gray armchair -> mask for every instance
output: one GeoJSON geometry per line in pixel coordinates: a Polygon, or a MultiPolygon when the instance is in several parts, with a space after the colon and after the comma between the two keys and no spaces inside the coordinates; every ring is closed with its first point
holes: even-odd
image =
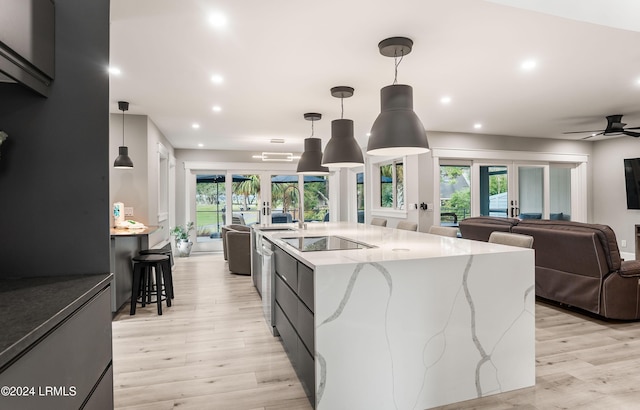
{"type": "Polygon", "coordinates": [[[230,225],[226,225],[221,227],[221,232],[223,252],[225,260],[228,260],[228,255],[226,241],[226,234],[230,231],[243,231],[250,232],[251,227],[244,225],[232,224],[230,225]]]}
{"type": "Polygon", "coordinates": [[[226,234],[226,246],[228,258],[228,262],[229,270],[233,273],[245,275],[251,275],[250,235],[250,231],[243,231],[229,230],[226,234]]]}

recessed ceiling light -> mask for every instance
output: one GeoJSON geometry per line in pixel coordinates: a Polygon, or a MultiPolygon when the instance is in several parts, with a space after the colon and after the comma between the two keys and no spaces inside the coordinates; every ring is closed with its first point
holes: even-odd
{"type": "Polygon", "coordinates": [[[482,124],[480,123],[475,123],[474,126],[475,129],[480,129],[482,128],[482,124]]]}
{"type": "Polygon", "coordinates": [[[198,143],[197,146],[200,147],[204,147],[204,144],[200,143],[198,143]]]}
{"type": "Polygon", "coordinates": [[[209,23],[215,28],[221,29],[227,26],[227,19],[226,15],[223,14],[218,12],[219,13],[212,13],[209,17],[209,23]]]}
{"type": "Polygon", "coordinates": [[[365,134],[367,135],[365,136],[370,137],[371,135],[371,133],[369,132],[365,134]]]}
{"type": "Polygon", "coordinates": [[[201,126],[197,123],[193,123],[192,126],[192,128],[197,129],[201,128],[199,127],[201,126]]]}
{"type": "Polygon", "coordinates": [[[221,84],[224,82],[224,78],[220,75],[218,74],[214,74],[213,76],[212,74],[211,81],[215,84],[221,84]]]}
{"type": "Polygon", "coordinates": [[[115,75],[119,75],[121,74],[121,70],[119,68],[115,67],[109,67],[108,70],[109,73],[115,75]]]}
{"type": "Polygon", "coordinates": [[[218,105],[216,105],[212,107],[212,110],[215,112],[219,112],[223,109],[218,105]]]}
{"type": "Polygon", "coordinates": [[[440,100],[441,103],[444,104],[449,104],[451,101],[451,97],[447,96],[443,96],[440,100]]]}
{"type": "Polygon", "coordinates": [[[526,71],[530,71],[534,69],[535,68],[537,64],[535,60],[526,60],[521,64],[521,68],[526,71]]]}

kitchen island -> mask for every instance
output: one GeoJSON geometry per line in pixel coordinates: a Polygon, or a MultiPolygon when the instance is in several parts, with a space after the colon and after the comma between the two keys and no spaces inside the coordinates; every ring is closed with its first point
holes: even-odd
{"type": "Polygon", "coordinates": [[[534,250],[360,224],[342,223],[308,224],[307,230],[279,231],[263,231],[261,235],[275,246],[273,275],[275,327],[310,399],[317,409],[423,409],[532,386],[535,382],[534,250]],[[303,251],[305,245],[317,249],[352,247],[348,249],[303,251]],[[326,236],[343,238],[327,241],[326,236]]]}

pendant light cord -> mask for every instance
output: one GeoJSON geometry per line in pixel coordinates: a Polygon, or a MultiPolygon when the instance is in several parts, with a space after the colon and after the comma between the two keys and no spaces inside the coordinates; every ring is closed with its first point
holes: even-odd
{"type": "Polygon", "coordinates": [[[312,119],[311,122],[311,137],[315,136],[314,135],[314,124],[315,120],[312,119]]]}
{"type": "Polygon", "coordinates": [[[344,113],[344,98],[342,95],[341,100],[341,119],[343,119],[344,113]]]}
{"type": "Polygon", "coordinates": [[[123,114],[122,113],[123,117],[122,124],[122,129],[123,141],[122,146],[125,146],[124,137],[124,118],[125,112],[126,111],[122,110],[123,114]]]}
{"type": "Polygon", "coordinates": [[[397,81],[398,67],[402,61],[404,56],[404,52],[402,52],[399,61],[397,56],[397,52],[396,50],[396,54],[394,57],[395,69],[395,73],[393,85],[397,85],[397,81]]]}

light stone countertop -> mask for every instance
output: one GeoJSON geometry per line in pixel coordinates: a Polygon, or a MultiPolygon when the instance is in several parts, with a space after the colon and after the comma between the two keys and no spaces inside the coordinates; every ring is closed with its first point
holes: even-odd
{"type": "MultiPolygon", "coordinates": [[[[270,226],[285,226],[295,229],[290,231],[269,231],[267,227],[262,231],[263,235],[285,251],[312,267],[327,265],[336,265],[369,262],[380,262],[436,258],[455,256],[511,252],[534,252],[532,250],[457,238],[446,237],[419,232],[415,232],[363,224],[343,222],[324,222],[322,223],[307,223],[307,230],[299,230],[296,224],[279,224],[270,226]],[[325,236],[334,235],[375,246],[376,248],[302,252],[283,241],[279,238],[310,236],[325,236]]],[[[253,229],[260,230],[261,225],[254,225],[253,229]]]]}

